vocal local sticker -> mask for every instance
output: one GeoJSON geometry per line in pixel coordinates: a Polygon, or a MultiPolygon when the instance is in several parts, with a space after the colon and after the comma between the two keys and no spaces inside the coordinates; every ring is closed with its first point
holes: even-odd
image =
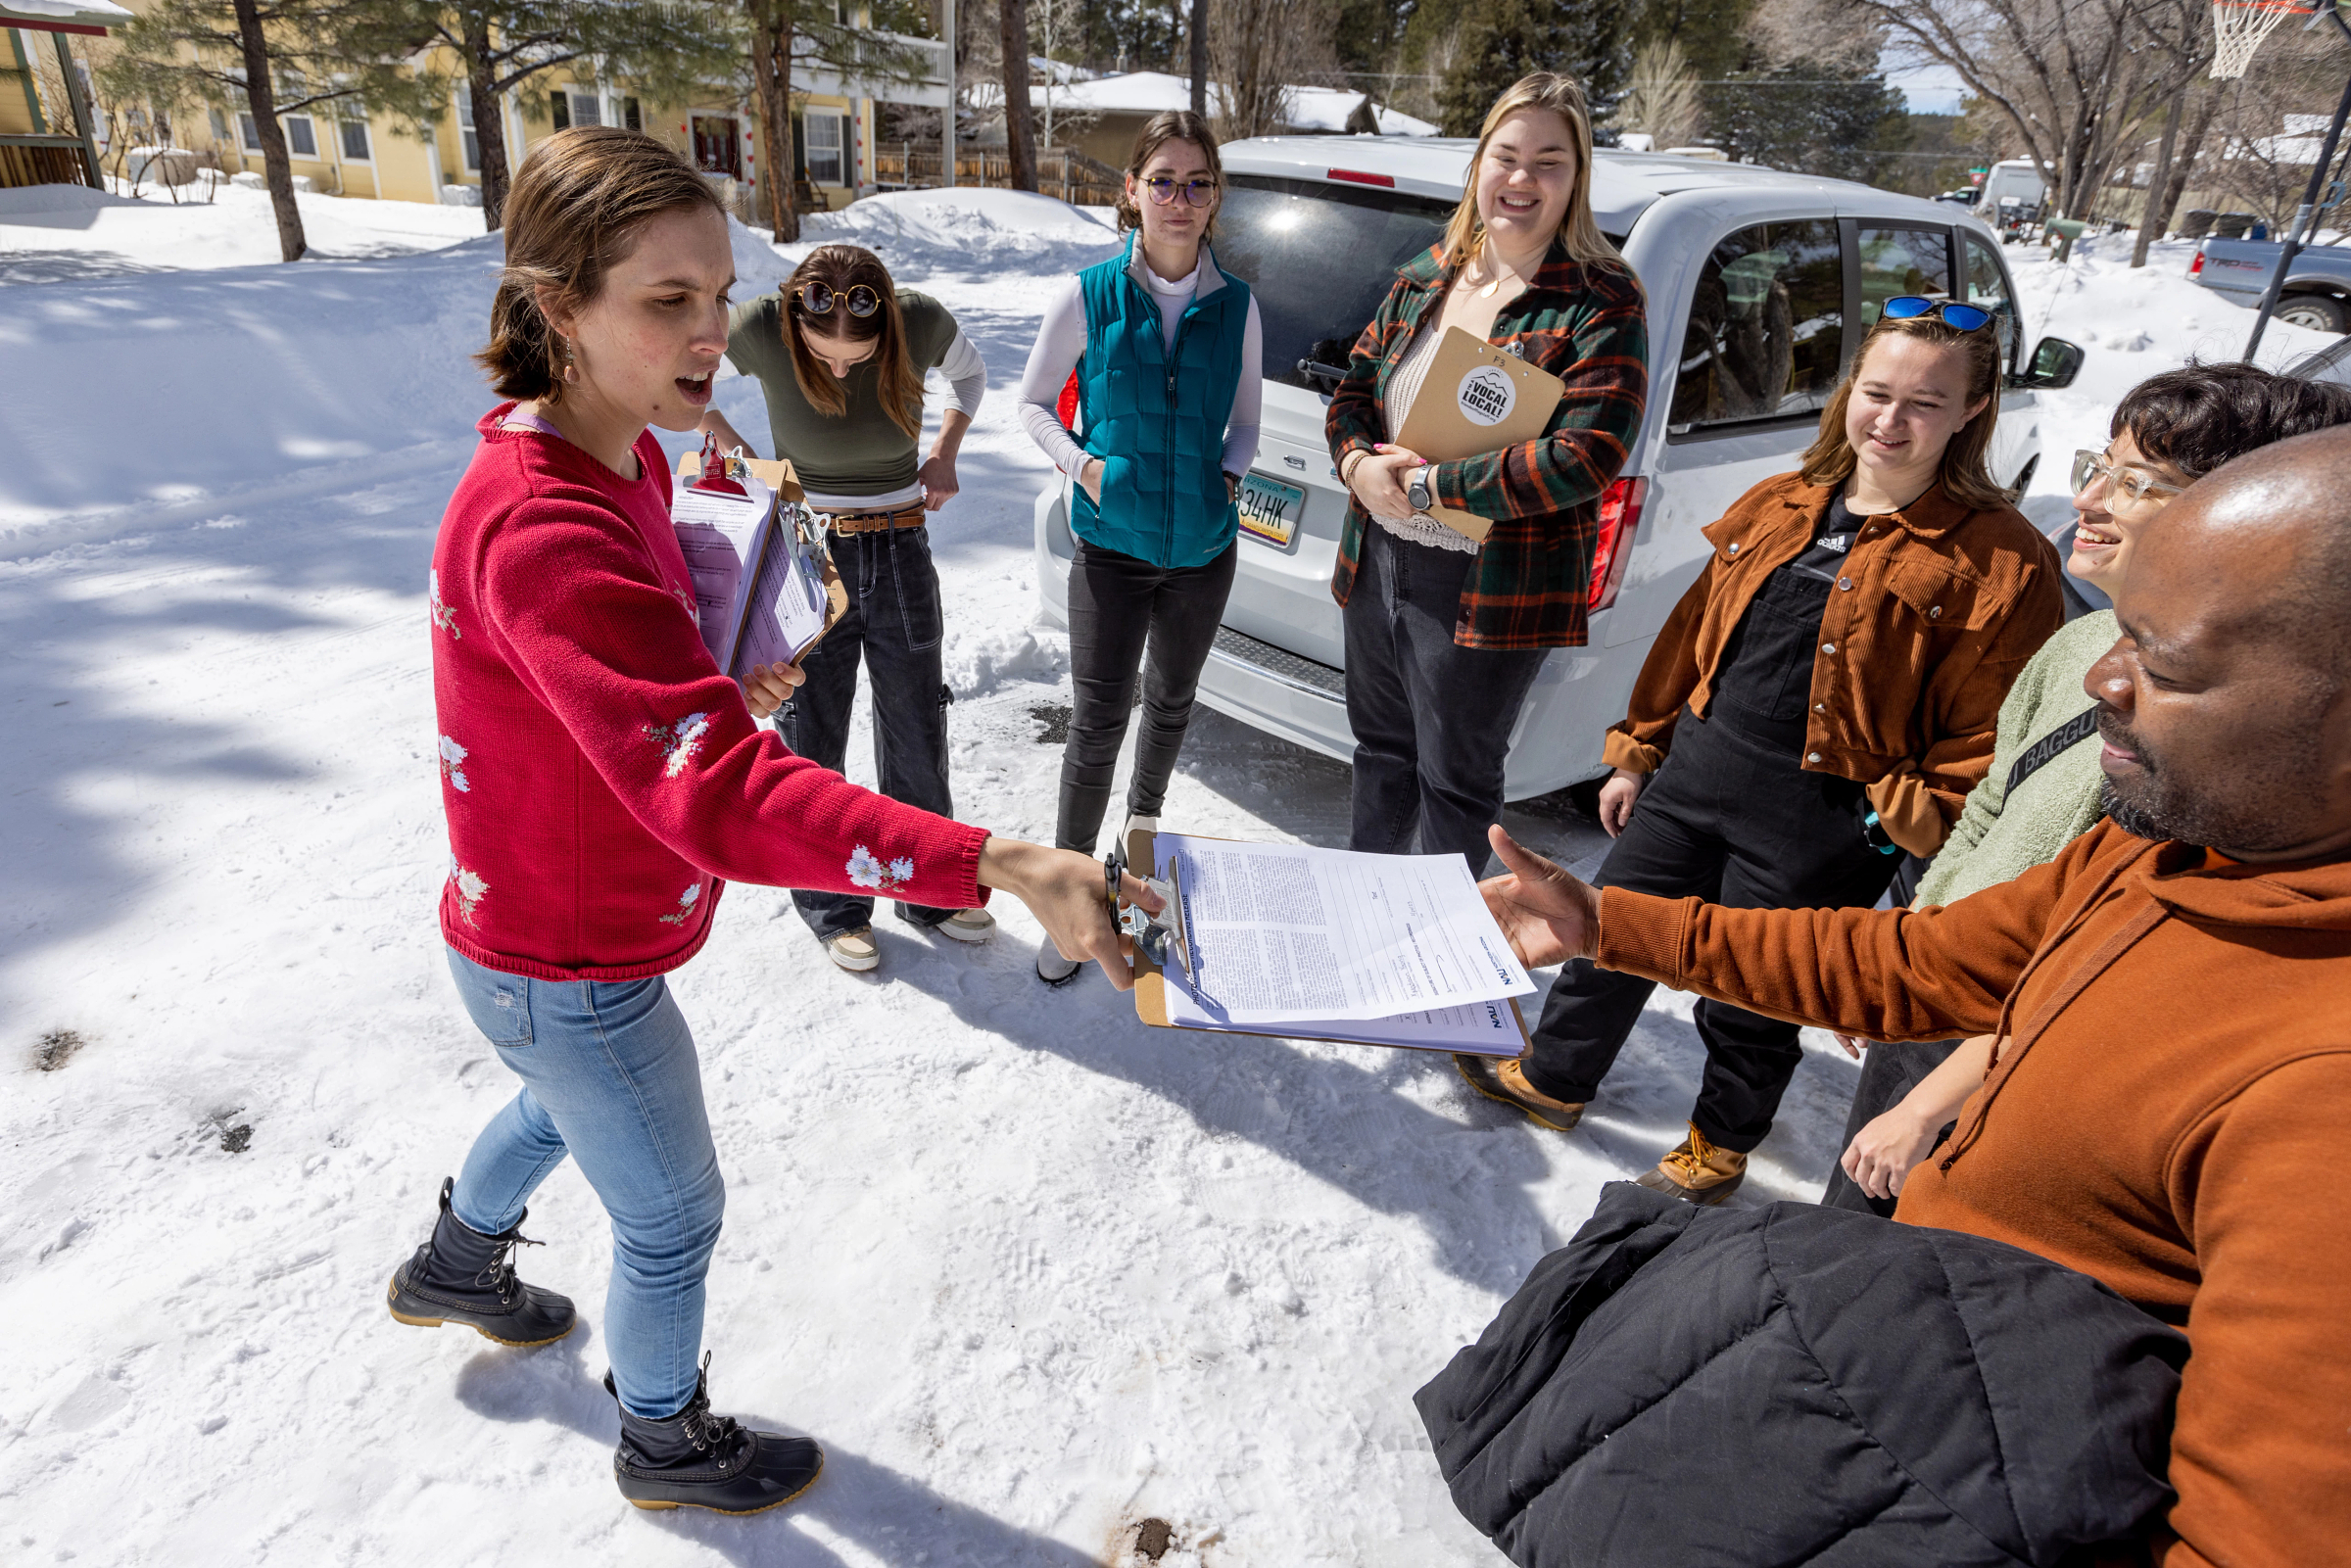
{"type": "Polygon", "coordinates": [[[1494,426],[1510,416],[1515,404],[1516,390],[1510,376],[1500,368],[1490,365],[1481,365],[1468,372],[1460,382],[1457,395],[1460,411],[1472,423],[1479,426],[1494,426]]]}

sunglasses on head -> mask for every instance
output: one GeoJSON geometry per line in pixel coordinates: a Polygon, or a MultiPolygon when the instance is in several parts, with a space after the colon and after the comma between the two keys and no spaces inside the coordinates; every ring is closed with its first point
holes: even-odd
{"type": "Polygon", "coordinates": [[[839,304],[845,304],[848,315],[858,318],[870,317],[880,309],[881,300],[877,290],[865,284],[854,285],[844,292],[839,292],[824,282],[808,282],[795,291],[798,307],[804,315],[819,317],[831,314],[839,304]]]}
{"type": "Polygon", "coordinates": [[[1218,184],[1212,179],[1198,176],[1180,184],[1171,176],[1161,175],[1142,181],[1155,204],[1164,206],[1172,204],[1179,192],[1188,206],[1205,209],[1215,198],[1218,184]]]}
{"type": "Polygon", "coordinates": [[[1951,327],[1964,332],[1980,330],[1992,320],[1991,312],[1977,307],[1946,301],[1939,301],[1919,296],[1901,296],[1888,299],[1882,307],[1883,317],[1894,319],[1909,319],[1933,314],[1951,327]]]}

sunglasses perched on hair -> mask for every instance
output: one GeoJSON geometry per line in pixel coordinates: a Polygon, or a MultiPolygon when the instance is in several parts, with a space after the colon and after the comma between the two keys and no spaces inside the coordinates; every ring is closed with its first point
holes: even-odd
{"type": "Polygon", "coordinates": [[[1939,301],[1919,296],[1901,296],[1888,299],[1882,307],[1883,317],[1894,319],[1910,319],[1933,314],[1948,325],[1963,332],[1979,331],[1993,319],[1992,313],[1981,308],[1947,301],[1939,301]]]}
{"type": "Polygon", "coordinates": [[[2182,493],[2185,487],[2161,481],[2140,469],[2116,465],[2102,453],[2086,450],[2077,450],[2071,471],[2072,494],[2079,496],[2101,478],[2108,483],[2111,491],[2125,496],[2135,502],[2144,500],[2149,495],[2174,496],[2182,493]]]}
{"type": "Polygon", "coordinates": [[[1180,183],[1170,176],[1160,175],[1142,181],[1154,203],[1162,206],[1171,205],[1179,192],[1187,204],[1194,208],[1205,208],[1213,202],[1218,188],[1216,180],[1205,177],[1196,177],[1180,183]]]}
{"type": "Polygon", "coordinates": [[[881,300],[877,290],[865,284],[854,285],[844,292],[839,292],[824,282],[811,282],[801,286],[795,293],[800,311],[807,316],[821,317],[831,314],[839,304],[845,304],[848,315],[858,318],[870,317],[880,309],[881,300]]]}

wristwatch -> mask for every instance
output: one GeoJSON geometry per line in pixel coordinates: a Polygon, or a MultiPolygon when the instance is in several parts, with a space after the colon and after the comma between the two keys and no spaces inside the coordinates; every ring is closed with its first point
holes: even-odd
{"type": "Polygon", "coordinates": [[[1427,468],[1425,464],[1415,470],[1407,490],[1407,499],[1415,514],[1426,513],[1430,508],[1433,499],[1426,480],[1427,468]]]}

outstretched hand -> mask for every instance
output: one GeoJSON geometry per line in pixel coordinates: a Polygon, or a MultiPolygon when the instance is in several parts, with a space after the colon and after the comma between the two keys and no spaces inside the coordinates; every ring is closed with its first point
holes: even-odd
{"type": "MultiPolygon", "coordinates": [[[[1117,990],[1132,989],[1132,941],[1119,931],[1113,919],[1102,863],[1078,852],[992,836],[983,846],[978,879],[984,885],[1009,892],[1029,907],[1064,958],[1099,963],[1117,990]]],[[[1166,902],[1131,873],[1122,878],[1121,896],[1153,914],[1163,909],[1166,902]]]]}
{"type": "Polygon", "coordinates": [[[1520,846],[1499,824],[1489,828],[1489,841],[1508,873],[1480,883],[1480,892],[1521,963],[1530,968],[1550,967],[1575,957],[1590,957],[1596,944],[1600,905],[1600,893],[1557,864],[1520,846]]]}

